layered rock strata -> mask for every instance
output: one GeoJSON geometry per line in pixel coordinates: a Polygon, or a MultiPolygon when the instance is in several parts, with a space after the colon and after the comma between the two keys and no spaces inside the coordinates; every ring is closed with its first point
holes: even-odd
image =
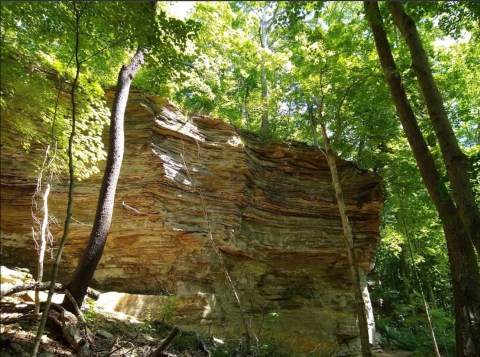
{"type": "MultiPolygon", "coordinates": [[[[129,295],[118,305],[144,315],[168,318],[181,326],[193,327],[220,337],[235,337],[243,332],[240,316],[216,249],[222,256],[246,314],[249,327],[260,339],[274,337],[301,354],[315,349],[320,356],[343,348],[358,337],[350,275],[342,235],[342,227],[326,159],[321,151],[300,143],[269,143],[253,136],[239,133],[230,125],[220,120],[198,115],[187,115],[171,104],[160,105],[159,99],[132,92],[125,117],[126,150],[117,192],[113,222],[103,256],[94,277],[96,288],[139,294],[158,295],[143,298],[129,295]]],[[[36,175],[29,156],[19,148],[2,148],[1,197],[2,264],[35,267],[36,254],[31,234],[31,197],[35,187],[36,175]]],[[[372,268],[379,237],[379,213],[384,197],[381,179],[356,167],[353,163],[338,159],[337,163],[355,239],[355,250],[362,269],[368,273],[372,268]]],[[[98,174],[75,185],[72,223],[62,265],[61,280],[68,281],[90,234],[102,175],[98,174]]],[[[68,187],[65,182],[55,182],[50,197],[51,229],[58,243],[62,232],[68,187]]]]}

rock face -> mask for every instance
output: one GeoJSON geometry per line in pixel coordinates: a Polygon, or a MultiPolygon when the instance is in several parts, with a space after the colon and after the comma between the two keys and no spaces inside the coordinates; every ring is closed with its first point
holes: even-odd
{"type": "MultiPolygon", "coordinates": [[[[240,134],[229,124],[209,117],[193,115],[187,116],[171,104],[160,105],[158,99],[132,92],[126,114],[126,150],[117,192],[113,222],[103,256],[94,277],[96,288],[138,294],[161,295],[147,312],[158,318],[165,317],[180,325],[211,332],[218,337],[237,337],[244,332],[239,312],[216,249],[220,253],[238,294],[250,328],[261,340],[274,337],[301,354],[314,350],[321,356],[355,343],[358,335],[351,290],[351,280],[342,235],[342,228],[326,159],[322,152],[299,143],[267,143],[250,135],[240,134]]],[[[36,254],[31,234],[31,196],[35,187],[35,172],[27,155],[19,148],[2,148],[1,199],[2,264],[35,267],[36,254]]],[[[355,239],[356,254],[363,270],[368,273],[372,268],[379,237],[379,214],[384,198],[381,179],[357,168],[354,164],[338,159],[337,163],[355,239]]],[[[72,273],[89,236],[95,211],[102,173],[76,184],[71,228],[62,265],[61,280],[66,282],[72,273]]],[[[50,199],[50,211],[56,219],[50,223],[57,243],[61,236],[66,207],[67,183],[54,183],[50,199]]],[[[141,299],[131,297],[121,304],[146,312],[143,305],[151,296],[141,299]]]]}

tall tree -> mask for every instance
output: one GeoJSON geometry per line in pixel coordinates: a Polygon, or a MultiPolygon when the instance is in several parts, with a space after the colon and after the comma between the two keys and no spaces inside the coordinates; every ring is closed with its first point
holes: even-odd
{"type": "MultiPolygon", "coordinates": [[[[105,171],[101,186],[94,222],[89,241],[77,266],[72,279],[67,288],[79,306],[82,305],[87,290],[103,252],[111,222],[113,213],[116,188],[123,159],[124,145],[124,115],[126,107],[131,83],[143,63],[147,52],[151,51],[157,56],[162,55],[164,59],[172,61],[168,66],[178,63],[178,59],[174,59],[176,45],[184,46],[188,27],[181,21],[167,18],[163,11],[157,12],[156,2],[142,3],[138,9],[139,19],[143,18],[142,26],[147,26],[150,30],[147,35],[142,37],[138,40],[137,49],[129,65],[122,65],[118,77],[110,125],[109,147],[105,171]],[[160,52],[156,46],[162,46],[160,52]]],[[[66,298],[63,303],[66,308],[73,310],[72,303],[66,298]]],[[[134,34],[125,34],[129,37],[134,34]]],[[[177,58],[181,58],[180,53],[177,58]]]]}
{"type": "MultiPolygon", "coordinates": [[[[118,82],[114,99],[110,126],[109,141],[109,146],[106,167],[100,190],[96,213],[92,230],[88,244],[77,266],[72,279],[68,286],[69,291],[79,306],[82,305],[88,287],[93,277],[94,273],[102,255],[111,223],[113,213],[116,188],[122,163],[124,150],[124,115],[129,94],[131,82],[143,63],[145,48],[141,47],[137,51],[131,60],[130,64],[121,68],[118,78],[118,82]]],[[[64,306],[71,310],[74,308],[67,298],[64,302],[64,306]]]]}
{"type": "Polygon", "coordinates": [[[174,90],[174,99],[186,109],[200,113],[207,113],[213,116],[227,118],[231,122],[239,126],[253,127],[249,113],[257,110],[258,100],[251,104],[252,98],[256,99],[256,95],[259,61],[256,56],[261,47],[251,40],[250,35],[253,25],[253,20],[246,17],[242,11],[234,11],[231,3],[225,2],[216,3],[212,2],[198,2],[190,19],[198,23],[199,27],[195,41],[191,41],[187,47],[189,58],[189,70],[184,72],[185,80],[176,81],[174,90]]]}
{"type": "MultiPolygon", "coordinates": [[[[338,207],[340,213],[344,235],[343,237],[352,278],[352,287],[354,295],[355,309],[357,315],[360,335],[361,349],[362,357],[368,357],[372,356],[369,339],[369,331],[367,313],[360,281],[359,267],[354,248],[353,234],[347,213],[344,199],[342,186],[340,180],[335,160],[335,155],[330,145],[325,124],[321,121],[322,134],[325,147],[325,153],[330,170],[338,207]]],[[[316,139],[317,135],[314,129],[313,133],[316,139]]]]}
{"type": "MultiPolygon", "coordinates": [[[[278,17],[284,12],[279,10],[280,6],[280,2],[274,2],[268,1],[261,7],[261,13],[259,17],[260,27],[260,38],[261,48],[265,51],[270,51],[270,45],[268,41],[268,36],[270,31],[278,17]],[[271,9],[273,4],[273,10],[271,9]]],[[[261,130],[263,135],[267,136],[269,133],[269,101],[267,77],[267,71],[265,63],[265,58],[262,58],[261,73],[262,112],[261,130]]]]}
{"type": "Polygon", "coordinates": [[[250,130],[261,130],[265,134],[266,130],[271,134],[275,132],[275,123],[273,119],[277,117],[279,103],[284,97],[282,85],[284,76],[289,64],[289,52],[283,41],[282,30],[276,23],[283,13],[283,4],[272,2],[242,2],[197,2],[192,18],[200,23],[197,41],[189,46],[191,57],[191,70],[186,73],[186,80],[175,85],[179,88],[175,97],[188,109],[226,118],[236,125],[246,127],[250,130]]]}
{"type": "Polygon", "coordinates": [[[424,183],[439,214],[447,241],[449,255],[456,321],[457,356],[476,356],[480,354],[479,344],[480,338],[480,284],[479,286],[480,276],[473,246],[467,234],[454,203],[449,194],[442,180],[426,142],[421,132],[409,102],[393,57],[388,39],[383,26],[383,21],[377,3],[366,1],[364,3],[366,17],[373,33],[379,57],[398,115],[415,158],[424,183]]]}
{"type": "Polygon", "coordinates": [[[75,16],[75,48],[74,52],[75,62],[75,77],[70,90],[72,110],[72,125],[70,134],[68,147],[69,167],[69,185],[67,207],[63,233],[58,252],[52,269],[49,289],[47,299],[34,342],[34,345],[31,352],[32,357],[36,356],[39,348],[48,316],[53,295],[64,247],[67,240],[72,210],[73,201],[74,181],[73,143],[75,139],[77,111],[76,94],[81,68],[81,63],[79,59],[80,37],[80,26],[82,11],[77,8],[77,4],[73,2],[73,12],[75,16]]]}
{"type": "Polygon", "coordinates": [[[408,46],[412,60],[412,65],[417,77],[427,108],[433,128],[438,139],[446,169],[451,185],[453,197],[461,219],[473,244],[476,248],[478,254],[480,254],[480,212],[475,200],[475,196],[471,184],[468,171],[468,160],[459,145],[449,120],[440,91],[437,86],[424,48],[414,21],[410,16],[406,14],[400,2],[390,2],[390,8],[395,24],[400,30],[408,46]]]}

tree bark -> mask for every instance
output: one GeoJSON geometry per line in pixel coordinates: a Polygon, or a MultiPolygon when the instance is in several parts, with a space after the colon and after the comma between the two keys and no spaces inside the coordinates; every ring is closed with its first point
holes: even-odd
{"type": "MultiPolygon", "coordinates": [[[[315,118],[313,110],[313,103],[310,103],[308,106],[308,111],[309,119],[312,131],[313,137],[313,139],[315,147],[320,148],[318,140],[318,136],[316,126],[315,118]]],[[[321,110],[319,107],[319,115],[321,115],[321,110]]]]}
{"type": "MultiPolygon", "coordinates": [[[[269,49],[268,40],[268,32],[275,21],[280,15],[284,13],[281,9],[279,12],[280,2],[275,2],[267,1],[262,8],[262,13],[260,19],[260,39],[261,47],[265,50],[269,49]],[[272,3],[275,5],[272,16],[268,17],[269,8],[272,3]]],[[[262,106],[261,131],[264,136],[268,136],[270,131],[269,126],[269,100],[267,74],[265,63],[264,55],[262,55],[261,74],[261,84],[262,106]]]]}
{"type": "Polygon", "coordinates": [[[475,200],[475,196],[471,184],[468,171],[468,161],[466,156],[459,147],[456,137],[446,113],[442,97],[434,79],[428,59],[413,19],[406,14],[400,2],[390,2],[390,7],[394,22],[402,34],[408,46],[412,60],[413,65],[427,108],[432,125],[439,143],[446,169],[451,185],[454,200],[461,219],[479,255],[480,253],[480,212],[475,200]]]}
{"type": "Polygon", "coordinates": [[[192,184],[196,192],[198,192],[203,210],[204,218],[206,226],[212,247],[219,260],[226,279],[231,290],[236,303],[239,309],[241,318],[245,333],[245,340],[247,349],[250,350],[251,348],[251,334],[248,325],[245,311],[234,283],[232,278],[227,267],[222,253],[216,244],[213,235],[207,211],[206,205],[202,191],[196,186],[192,177],[190,171],[186,162],[183,152],[181,155],[186,172],[189,180],[192,184]]]}
{"type": "MultiPolygon", "coordinates": [[[[433,323],[431,317],[430,309],[428,305],[418,270],[415,264],[415,257],[410,238],[410,233],[406,222],[403,216],[402,222],[403,226],[404,234],[410,255],[411,260],[413,264],[412,270],[418,285],[419,290],[421,295],[429,332],[431,337],[434,351],[436,357],[441,357],[439,350],[438,345],[433,327],[433,323]]],[[[407,267],[406,258],[405,245],[403,245],[401,255],[405,264],[406,269],[407,267]]],[[[411,295],[409,295],[411,304],[415,312],[415,306],[412,298],[411,300],[411,295]]],[[[406,278],[405,283],[409,285],[408,278],[406,278]]],[[[410,291],[409,287],[406,289],[410,291]]]]}
{"type": "MultiPolygon", "coordinates": [[[[114,201],[116,189],[122,163],[124,150],[124,115],[129,93],[131,83],[135,75],[143,63],[144,57],[144,48],[139,48],[128,66],[122,66],[118,78],[116,92],[113,104],[112,114],[110,126],[110,132],[109,147],[106,166],[99,197],[95,219],[89,241],[72,279],[67,288],[68,289],[80,308],[82,304],[88,287],[92,279],[98,263],[102,255],[111,223],[114,206],[114,201]]],[[[68,310],[72,311],[73,307],[69,300],[65,299],[63,304],[68,310]]]]}
{"type": "MultiPolygon", "coordinates": [[[[267,76],[266,74],[265,61],[266,60],[262,59],[261,76],[261,84],[262,106],[262,114],[261,131],[264,136],[268,136],[269,132],[269,124],[268,91],[267,76]]],[[[261,41],[261,47],[265,50],[268,48],[267,37],[268,26],[267,13],[268,4],[264,6],[262,13],[262,18],[260,19],[261,41]]]]}
{"type": "Polygon", "coordinates": [[[73,203],[74,179],[73,143],[76,133],[76,110],[77,106],[76,99],[76,91],[79,79],[81,68],[81,63],[79,59],[80,39],[80,26],[81,12],[77,9],[76,2],[73,2],[73,11],[75,15],[75,47],[74,54],[76,66],[75,67],[75,77],[70,92],[72,108],[72,125],[68,143],[69,173],[69,185],[67,205],[63,233],[55,260],[52,268],[51,277],[51,282],[48,293],[47,299],[37,331],[30,357],[35,357],[38,352],[43,334],[45,328],[52,299],[64,248],[68,237],[69,226],[70,222],[73,203]]]}
{"type": "Polygon", "coordinates": [[[365,306],[365,302],[363,298],[363,294],[360,282],[360,278],[358,262],[354,250],[353,235],[347,214],[341,184],[339,178],[334,155],[329,143],[324,123],[321,123],[326,155],[329,167],[331,172],[332,180],[335,190],[337,202],[341,217],[344,234],[344,239],[347,255],[352,277],[353,288],[355,303],[355,309],[358,320],[361,345],[361,352],[363,357],[368,357],[372,356],[369,339],[369,333],[367,313],[365,306]]]}
{"type": "Polygon", "coordinates": [[[171,332],[165,339],[158,348],[153,351],[152,355],[153,357],[157,357],[166,356],[163,352],[174,339],[180,331],[179,327],[174,327],[171,332]]]}
{"type": "MultiPolygon", "coordinates": [[[[37,282],[42,282],[43,278],[44,270],[44,260],[47,242],[47,232],[49,215],[48,212],[48,198],[50,191],[50,185],[51,184],[47,183],[44,193],[43,198],[43,218],[41,227],[40,238],[39,256],[37,264],[37,282]]],[[[39,293],[37,290],[35,293],[35,305],[34,314],[37,315],[40,313],[40,304],[39,293]]],[[[48,154],[48,147],[47,152],[48,154]]]]}
{"type": "MultiPolygon", "coordinates": [[[[15,286],[1,291],[0,297],[2,297],[11,295],[15,293],[31,290],[38,291],[49,290],[51,286],[50,282],[36,282],[32,283],[27,283],[20,285],[15,286]]],[[[87,288],[87,294],[90,298],[94,300],[98,300],[100,296],[99,292],[91,288],[87,288]]],[[[55,283],[53,289],[54,292],[59,292],[63,293],[66,289],[63,285],[59,283],[55,283]]]]}
{"type": "Polygon", "coordinates": [[[422,135],[412,109],[409,103],[387,39],[377,2],[364,1],[366,17],[372,30],[381,65],[388,83],[398,115],[418,166],[422,179],[439,214],[446,239],[451,272],[456,324],[456,356],[480,356],[480,283],[480,277],[474,249],[452,199],[447,190],[436,167],[432,156],[422,135]]]}

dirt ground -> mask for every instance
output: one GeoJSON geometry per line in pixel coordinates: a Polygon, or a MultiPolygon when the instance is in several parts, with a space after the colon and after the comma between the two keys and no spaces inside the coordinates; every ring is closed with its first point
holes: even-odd
{"type": "MultiPolygon", "coordinates": [[[[101,357],[112,356],[146,356],[151,355],[161,342],[172,331],[172,326],[160,321],[146,324],[131,320],[126,320],[119,317],[90,309],[86,309],[84,316],[88,325],[78,331],[88,343],[93,356],[101,357]]],[[[33,313],[33,295],[24,292],[8,296],[1,296],[0,337],[0,357],[28,357],[32,349],[38,322],[33,313]]],[[[211,355],[211,351],[218,347],[213,339],[198,335],[194,332],[182,331],[169,349],[164,355],[172,357],[198,357],[211,355]]],[[[49,323],[41,344],[39,357],[74,356],[73,350],[67,345],[61,330],[54,324],[49,323]]],[[[1,275],[2,291],[10,285],[15,285],[32,280],[30,274],[21,270],[12,270],[2,267],[1,275]]],[[[379,357],[404,357],[413,356],[412,352],[386,350],[381,353],[377,350],[375,355],[379,357]]],[[[268,356],[276,357],[277,352],[273,351],[268,356]]],[[[220,355],[232,355],[232,351],[220,355]]]]}

